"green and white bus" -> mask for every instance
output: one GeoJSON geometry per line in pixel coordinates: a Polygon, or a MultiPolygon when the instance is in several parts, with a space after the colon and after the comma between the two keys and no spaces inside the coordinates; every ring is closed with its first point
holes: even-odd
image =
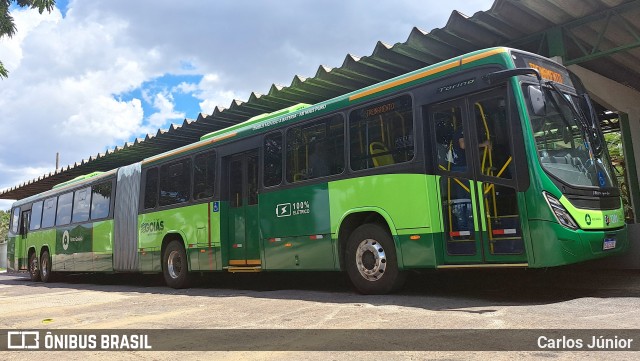
{"type": "Polygon", "coordinates": [[[11,269],[28,270],[33,281],[49,281],[54,272],[122,272],[163,273],[168,286],[186,288],[193,273],[215,271],[240,272],[279,271],[346,271],[357,291],[365,294],[390,292],[401,286],[407,271],[418,269],[480,267],[548,267],[570,264],[622,253],[629,246],[621,199],[595,111],[580,80],[561,65],[531,53],[500,47],[469,53],[315,105],[301,104],[272,113],[259,115],[237,125],[204,136],[197,142],[115,170],[93,173],[56,186],[51,190],[13,203],[8,259],[11,269]]]}

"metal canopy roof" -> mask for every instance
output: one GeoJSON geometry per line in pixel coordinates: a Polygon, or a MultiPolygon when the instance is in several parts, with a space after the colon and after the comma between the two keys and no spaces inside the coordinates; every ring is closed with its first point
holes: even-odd
{"type": "Polygon", "coordinates": [[[252,93],[246,101],[234,100],[228,108],[216,107],[211,115],[200,114],[196,120],[185,119],[183,123],[132,142],[0,192],[0,199],[19,199],[48,190],[54,185],[88,173],[113,169],[199,140],[200,136],[246,120],[258,114],[275,111],[299,103],[314,104],[468,52],[488,47],[505,45],[549,56],[562,56],[566,64],[577,64],[640,91],[640,0],[496,0],[489,11],[479,11],[470,18],[454,10],[444,27],[425,32],[415,27],[406,41],[392,46],[378,42],[370,56],[360,57],[348,54],[340,68],[320,66],[313,77],[307,78],[296,75],[289,86],[272,85],[266,94],[252,93]]]}

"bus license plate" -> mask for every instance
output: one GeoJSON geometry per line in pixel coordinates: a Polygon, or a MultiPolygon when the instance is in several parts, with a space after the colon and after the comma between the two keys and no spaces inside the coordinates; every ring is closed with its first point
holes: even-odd
{"type": "Polygon", "coordinates": [[[603,242],[603,250],[607,250],[614,249],[616,246],[616,239],[614,238],[605,238],[603,242]]]}

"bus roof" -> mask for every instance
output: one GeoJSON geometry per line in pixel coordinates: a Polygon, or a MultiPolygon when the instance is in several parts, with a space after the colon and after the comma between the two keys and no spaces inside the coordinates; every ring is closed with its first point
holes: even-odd
{"type": "Polygon", "coordinates": [[[80,182],[100,175],[104,173],[104,172],[97,171],[85,175],[81,175],[68,181],[64,182],[58,184],[53,186],[52,189],[55,189],[80,182]]]}
{"type": "Polygon", "coordinates": [[[300,103],[295,105],[285,108],[269,113],[264,113],[253,117],[241,123],[216,131],[207,134],[201,137],[200,140],[210,139],[222,134],[227,133],[236,129],[251,125],[269,119],[292,113],[305,108],[309,107],[311,105],[304,103],[300,103]]]}

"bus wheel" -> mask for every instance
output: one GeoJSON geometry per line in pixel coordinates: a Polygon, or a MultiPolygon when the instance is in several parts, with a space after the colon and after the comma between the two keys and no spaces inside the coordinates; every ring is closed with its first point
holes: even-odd
{"type": "Polygon", "coordinates": [[[52,277],[51,268],[51,259],[48,250],[44,250],[41,255],[40,262],[40,277],[42,281],[46,283],[47,282],[51,281],[52,277]]]}
{"type": "Polygon", "coordinates": [[[165,281],[167,286],[178,289],[188,287],[189,281],[188,266],[186,254],[185,250],[181,242],[174,240],[169,243],[166,248],[163,255],[163,272],[165,281]]]}
{"type": "Polygon", "coordinates": [[[30,280],[34,282],[36,282],[40,281],[39,262],[35,251],[30,255],[29,260],[29,266],[28,268],[30,276],[30,280]]]}
{"type": "Polygon", "coordinates": [[[366,224],[357,228],[350,236],[346,247],[345,258],[346,269],[352,283],[358,292],[365,294],[383,294],[391,292],[401,287],[406,277],[404,273],[399,271],[393,239],[386,229],[376,224],[366,224]]]}

